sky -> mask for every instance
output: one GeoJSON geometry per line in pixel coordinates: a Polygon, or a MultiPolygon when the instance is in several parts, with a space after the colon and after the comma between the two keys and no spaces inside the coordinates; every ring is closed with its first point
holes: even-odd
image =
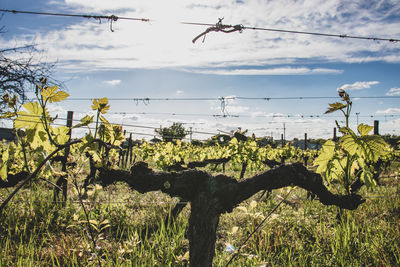
{"type": "MultiPolygon", "coordinates": [[[[246,29],[229,33],[210,32],[193,43],[194,38],[205,31],[210,26],[181,24],[187,22],[214,24],[222,17],[222,24],[263,28],[385,38],[400,39],[400,2],[396,0],[367,1],[317,0],[292,0],[272,1],[250,0],[161,1],[95,0],[1,0],[0,9],[75,14],[100,15],[151,19],[147,21],[118,19],[112,22],[102,19],[3,13],[0,23],[5,28],[0,36],[0,48],[7,48],[34,44],[38,51],[36,57],[49,62],[56,62],[54,77],[62,82],[71,99],[48,107],[52,114],[58,114],[62,124],[68,110],[73,111],[75,120],[91,113],[91,98],[109,97],[111,108],[106,116],[110,122],[123,124],[127,132],[132,132],[135,139],[151,139],[155,128],[170,126],[174,122],[181,122],[186,129],[193,129],[192,138],[204,140],[214,134],[234,131],[239,128],[259,137],[269,136],[279,140],[284,132],[286,139],[303,138],[305,132],[309,138],[332,138],[336,120],[343,125],[344,118],[341,113],[324,114],[329,104],[338,101],[337,90],[344,89],[351,95],[353,104],[350,126],[355,129],[358,122],[373,125],[374,120],[379,120],[379,134],[400,134],[400,42],[393,42],[319,36],[246,29]]],[[[83,132],[75,129],[73,134],[77,136],[83,132]]]]}

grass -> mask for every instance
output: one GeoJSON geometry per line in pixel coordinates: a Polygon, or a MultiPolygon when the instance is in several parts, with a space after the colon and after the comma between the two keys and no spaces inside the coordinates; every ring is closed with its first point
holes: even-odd
{"type": "MultiPolygon", "coordinates": [[[[177,200],[158,192],[143,194],[130,190],[125,184],[115,184],[105,188],[93,188],[85,201],[95,238],[96,248],[92,244],[84,214],[74,190],[69,191],[69,200],[65,206],[52,202],[53,195],[50,186],[39,181],[19,192],[0,217],[0,266],[98,266],[99,258],[102,266],[186,266],[188,261],[188,241],[186,237],[187,221],[189,214],[189,207],[185,208],[174,224],[166,228],[163,221],[177,200]]],[[[371,197],[355,211],[346,211],[342,221],[336,221],[337,208],[324,206],[317,201],[306,200],[306,191],[297,188],[293,190],[289,197],[267,221],[262,229],[249,239],[231,266],[400,266],[400,181],[393,177],[385,180],[371,192],[361,191],[362,195],[371,197]]],[[[258,201],[259,194],[244,202],[231,213],[222,215],[217,233],[216,254],[214,260],[214,266],[225,266],[232,255],[226,249],[229,244],[237,248],[281,199],[289,189],[275,190],[269,197],[258,201]]],[[[1,202],[10,192],[3,188],[0,192],[1,202]]]]}

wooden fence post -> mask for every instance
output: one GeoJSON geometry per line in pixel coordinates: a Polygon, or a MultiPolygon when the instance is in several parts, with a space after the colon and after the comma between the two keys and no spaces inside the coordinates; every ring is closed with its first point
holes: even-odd
{"type": "MultiPolygon", "coordinates": [[[[304,150],[307,150],[308,146],[307,137],[307,133],[305,133],[304,136],[304,150]]],[[[307,166],[308,162],[308,156],[304,156],[304,166],[307,166]]]]}
{"type": "Polygon", "coordinates": [[[333,129],[333,141],[336,141],[337,139],[337,129],[335,126],[333,129]]]}
{"type": "Polygon", "coordinates": [[[308,147],[308,145],[307,142],[308,144],[307,139],[307,133],[305,133],[304,136],[304,149],[305,151],[308,147]]]}
{"type": "Polygon", "coordinates": [[[130,133],[129,144],[130,142],[129,146],[129,150],[130,148],[129,153],[130,161],[129,161],[132,166],[133,160],[133,146],[132,133],[130,133]]]}
{"type": "Polygon", "coordinates": [[[374,135],[379,135],[379,120],[374,120],[374,135]]]}
{"type": "MultiPolygon", "coordinates": [[[[66,178],[67,177],[63,177],[62,184],[63,204],[64,207],[66,204],[68,192],[68,182],[66,178]]],[[[71,139],[72,130],[73,116],[73,111],[68,111],[67,114],[67,118],[66,125],[69,129],[68,136],[69,134],[69,138],[68,143],[71,139]]],[[[62,164],[62,171],[66,173],[67,167],[68,156],[70,152],[70,148],[68,145],[65,149],[64,154],[64,158],[62,164]]]]}
{"type": "Polygon", "coordinates": [[[128,140],[128,147],[125,154],[125,167],[129,166],[128,165],[128,162],[131,162],[129,161],[128,160],[130,156],[132,158],[131,148],[132,144],[132,134],[131,132],[128,140]]]}

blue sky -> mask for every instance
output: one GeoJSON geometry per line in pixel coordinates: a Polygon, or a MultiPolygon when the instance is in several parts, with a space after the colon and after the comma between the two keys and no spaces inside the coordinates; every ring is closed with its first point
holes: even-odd
{"type": "MultiPolygon", "coordinates": [[[[335,119],[341,121],[340,113],[324,115],[326,107],[336,99],[272,99],[283,97],[336,97],[338,88],[344,88],[354,97],[352,125],[354,129],[358,117],[359,123],[373,124],[374,120],[380,120],[380,133],[400,134],[400,43],[335,38],[251,30],[226,34],[213,32],[193,44],[191,39],[206,30],[206,26],[182,25],[181,21],[212,23],[223,17],[226,24],[305,31],[400,39],[400,1],[325,1],[319,0],[297,1],[224,1],[220,0],[192,1],[162,1],[44,0],[36,1],[2,0],[0,8],[31,11],[100,15],[116,15],[121,17],[150,18],[149,22],[119,20],[113,23],[111,33],[109,22],[91,19],[12,14],[4,14],[0,22],[7,32],[0,35],[0,46],[5,48],[34,43],[41,52],[37,56],[49,61],[57,61],[56,78],[64,82],[72,98],[212,98],[216,100],[190,101],[111,101],[110,121],[123,124],[155,127],[171,125],[174,121],[185,123],[185,127],[212,133],[235,130],[239,127],[259,136],[270,135],[279,139],[285,125],[287,139],[302,138],[307,131],[309,138],[331,137],[335,119]],[[241,100],[234,97],[270,97],[272,100],[241,100]],[[361,98],[370,96],[384,96],[393,98],[369,99],[361,98]],[[221,96],[229,99],[222,103],[221,96]],[[235,117],[220,117],[225,114],[235,117]]],[[[73,110],[77,119],[90,111],[90,101],[71,100],[49,108],[63,118],[67,110],[73,110]]],[[[127,126],[127,131],[152,135],[154,130],[127,126]]],[[[205,139],[211,136],[197,133],[194,138],[205,139]]],[[[134,134],[134,138],[151,137],[146,135],[134,134]]]]}

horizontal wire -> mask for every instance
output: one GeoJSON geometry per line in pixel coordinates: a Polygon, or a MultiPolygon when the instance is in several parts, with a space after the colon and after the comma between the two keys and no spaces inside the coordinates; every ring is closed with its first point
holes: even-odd
{"type": "MultiPolygon", "coordinates": [[[[138,135],[151,136],[155,137],[157,134],[140,133],[136,132],[128,132],[127,130],[127,133],[130,133],[138,135]]],[[[207,134],[212,135],[214,136],[219,134],[214,133],[210,133],[198,131],[190,131],[192,132],[187,132],[187,134],[194,133],[207,134]]],[[[86,126],[76,127],[78,128],[88,128],[92,130],[96,129],[95,128],[86,126]]],[[[65,126],[66,125],[54,123],[49,123],[53,125],[65,126]]],[[[28,122],[36,122],[38,121],[21,120],[19,121],[28,122]]],[[[176,138],[176,136],[163,136],[166,138],[176,138]]],[[[180,140],[190,140],[189,138],[185,137],[180,140]]],[[[332,147],[337,145],[323,145],[326,146],[330,146],[332,147]]],[[[391,151],[387,151],[385,150],[384,152],[393,152],[391,151]]],[[[4,118],[6,119],[13,120],[9,118],[8,118],[4,118]]],[[[208,141],[206,140],[201,140],[204,141],[208,141]]],[[[158,129],[160,128],[156,128],[154,129],[158,129]]],[[[12,129],[11,127],[10,129],[12,129]]]]}
{"type": "MultiPolygon", "coordinates": [[[[250,97],[236,96],[234,97],[203,97],[181,98],[149,98],[151,97],[143,98],[114,98],[112,97],[106,98],[110,101],[132,101],[139,102],[143,101],[147,103],[149,101],[207,101],[238,100],[268,100],[266,101],[273,100],[307,100],[316,99],[314,100],[323,99],[337,99],[337,96],[306,96],[284,97],[250,97]]],[[[352,96],[352,98],[367,99],[393,99],[400,98],[400,96],[352,96]]],[[[80,97],[82,98],[68,98],[64,100],[68,101],[91,101],[96,98],[80,97]]]]}
{"type": "MultiPolygon", "coordinates": [[[[195,113],[186,113],[164,112],[110,112],[106,114],[121,115],[159,115],[182,116],[198,116],[220,118],[239,118],[243,117],[258,118],[296,118],[300,119],[315,118],[323,119],[328,118],[340,118],[344,116],[340,115],[327,115],[323,114],[319,115],[291,115],[293,114],[281,115],[267,114],[263,115],[241,114],[217,114],[195,113]]],[[[382,117],[387,118],[400,116],[400,114],[378,114],[374,115],[358,115],[359,118],[367,118],[382,117]]],[[[156,127],[135,125],[116,123],[109,123],[112,124],[124,126],[128,126],[142,128],[154,128],[156,127]]],[[[40,118],[42,115],[24,114],[19,114],[20,117],[26,116],[27,117],[36,117],[40,118]]],[[[58,117],[54,120],[61,120],[66,121],[69,119],[62,117],[58,117]]],[[[74,119],[71,121],[80,122],[80,119],[74,119]]],[[[1,116],[7,113],[0,113],[1,116]]],[[[281,122],[286,122],[285,120],[281,122]]]]}
{"type": "MultiPolygon", "coordinates": [[[[130,132],[127,132],[128,133],[136,134],[138,135],[153,136],[159,135],[156,133],[152,134],[146,133],[130,132]]],[[[95,128],[94,127],[84,126],[80,126],[78,127],[71,127],[74,128],[87,128],[91,130],[95,130],[95,128]]],[[[31,122],[39,123],[38,121],[30,120],[19,119],[19,121],[24,122],[31,122]]],[[[48,123],[51,125],[61,126],[65,126],[64,124],[54,123],[48,123]]],[[[164,137],[169,138],[176,138],[176,136],[168,136],[164,135],[164,137]]],[[[150,128],[150,127],[144,126],[133,126],[136,127],[145,128],[150,128]]],[[[192,131],[192,133],[201,133],[205,134],[204,132],[200,132],[192,131]]],[[[161,129],[156,127],[151,127],[151,130],[152,129],[161,129]]],[[[5,118],[3,119],[10,120],[14,120],[11,118],[5,118]]],[[[216,135],[218,134],[212,133],[206,133],[209,134],[216,135]]],[[[109,123],[112,125],[121,125],[119,124],[113,124],[109,123]]],[[[185,140],[187,139],[188,141],[188,138],[181,138],[185,140]]],[[[11,130],[13,130],[13,128],[8,128],[11,130]]]]}
{"type": "MultiPolygon", "coordinates": [[[[369,37],[363,36],[359,36],[343,34],[336,34],[315,32],[301,31],[295,30],[277,29],[273,28],[257,27],[238,25],[242,31],[243,29],[250,30],[255,30],[277,32],[284,33],[297,34],[319,36],[331,37],[340,38],[368,40],[376,41],[380,41],[399,42],[400,39],[394,38],[369,37]]],[[[103,15],[94,15],[74,14],[56,13],[44,12],[24,11],[18,10],[0,9],[0,12],[6,12],[16,14],[21,13],[19,14],[42,15],[52,16],[75,17],[101,19],[106,19],[114,21],[121,19],[122,20],[128,20],[148,22],[154,21],[146,18],[120,17],[113,15],[109,16],[103,15]]],[[[189,25],[200,26],[215,27],[219,25],[217,24],[203,23],[193,22],[180,22],[180,24],[189,25]]],[[[221,24],[226,28],[235,28],[235,26],[221,24]]]]}
{"type": "MultiPolygon", "coordinates": [[[[130,133],[138,135],[150,136],[154,137],[159,134],[153,134],[145,133],[131,132],[127,131],[126,133],[130,133]]],[[[212,135],[214,136],[219,134],[213,133],[204,132],[198,131],[190,131],[192,132],[188,132],[185,134],[195,133],[212,135]]],[[[86,126],[76,127],[78,128],[88,128],[92,130],[96,129],[95,128],[86,126]]],[[[165,138],[176,138],[176,136],[166,136],[164,135],[165,138]]],[[[36,122],[38,121],[21,120],[19,121],[28,122],[36,122]]],[[[49,123],[53,125],[66,126],[62,124],[51,123],[49,123]]],[[[180,140],[190,140],[189,138],[185,137],[180,140]]],[[[327,146],[336,146],[334,145],[324,145],[327,146]]],[[[387,152],[392,152],[390,151],[384,151],[387,152]]],[[[204,141],[208,141],[206,140],[201,140],[204,141]]],[[[154,129],[158,129],[160,128],[156,128],[154,129]]],[[[284,128],[279,128],[282,129],[284,128]]],[[[11,127],[10,129],[12,129],[11,127]]]]}
{"type": "Polygon", "coordinates": [[[299,31],[291,30],[277,29],[269,28],[253,27],[249,27],[243,26],[243,29],[257,30],[266,31],[276,32],[289,33],[295,34],[312,35],[318,36],[335,37],[343,38],[358,39],[380,41],[399,42],[400,40],[400,39],[390,38],[370,37],[361,36],[357,36],[342,34],[337,34],[323,33],[315,32],[299,31]]]}
{"type": "MultiPolygon", "coordinates": [[[[109,121],[110,125],[115,125],[128,127],[139,128],[158,130],[160,127],[155,127],[139,125],[126,124],[114,123],[110,122],[109,121]]],[[[262,124],[279,124],[283,123],[292,124],[297,123],[304,124],[315,123],[313,122],[303,122],[293,121],[289,122],[279,121],[277,122],[265,122],[262,124]]],[[[191,130],[192,131],[187,131],[187,134],[201,134],[212,135],[214,136],[220,134],[218,133],[213,133],[201,131],[191,130]]],[[[132,132],[126,132],[140,135],[154,136],[158,134],[156,134],[142,133],[132,132]]],[[[23,119],[19,119],[19,121],[24,122],[34,122],[39,123],[39,121],[33,120],[23,119]]],[[[96,129],[95,128],[87,126],[80,126],[78,127],[74,126],[71,128],[87,128],[92,130],[96,129]]],[[[50,123],[51,125],[64,126],[66,126],[62,124],[56,123],[52,122],[54,123],[50,123]]],[[[26,116],[39,117],[38,115],[23,115],[21,116],[26,116]]],[[[12,120],[14,119],[8,118],[4,118],[8,120],[12,120]]],[[[175,137],[173,136],[164,136],[167,137],[175,137]]],[[[80,121],[76,119],[72,121],[80,121]]],[[[90,123],[94,125],[95,122],[90,123]]]]}
{"type": "Polygon", "coordinates": [[[141,21],[145,22],[149,22],[151,20],[144,18],[123,17],[122,17],[111,15],[110,16],[104,15],[97,15],[77,14],[72,14],[58,13],[42,12],[26,11],[16,10],[0,9],[0,12],[4,12],[16,14],[21,14],[42,15],[53,16],[74,17],[78,17],[91,19],[90,18],[98,19],[102,19],[119,20],[119,19],[124,20],[141,21]]]}
{"type": "MultiPolygon", "coordinates": [[[[193,113],[160,112],[111,112],[107,114],[131,115],[160,115],[183,116],[196,116],[215,117],[219,118],[224,117],[234,117],[232,118],[248,117],[271,118],[269,117],[276,118],[274,117],[283,118],[338,118],[344,117],[341,115],[323,115],[325,114],[317,115],[290,115],[292,114],[284,115],[271,115],[267,114],[263,115],[239,114],[225,114],[227,115],[219,114],[193,113]]],[[[395,117],[400,116],[400,114],[386,114],[388,115],[380,114],[375,115],[358,115],[358,117],[395,117]]]]}
{"type": "MultiPolygon", "coordinates": [[[[111,126],[112,125],[116,125],[126,127],[139,128],[157,130],[161,128],[159,127],[146,126],[142,125],[130,124],[119,123],[109,122],[111,126]]],[[[280,124],[285,123],[289,125],[292,124],[311,124],[316,122],[310,121],[267,121],[269,122],[264,122],[261,124],[280,124]]],[[[26,119],[21,119],[22,116],[33,117],[40,117],[40,115],[36,115],[24,114],[25,115],[20,115],[19,121],[24,122],[34,122],[39,123],[39,121],[26,119]]],[[[191,133],[197,134],[216,135],[220,134],[218,133],[213,133],[201,131],[191,130],[193,131],[187,131],[189,135],[191,133]]],[[[154,136],[158,134],[141,133],[135,132],[128,132],[131,133],[141,135],[154,136]]],[[[94,131],[94,127],[84,126],[78,126],[80,127],[73,126],[73,128],[88,128],[94,131]]],[[[66,126],[63,124],[57,123],[54,122],[49,124],[60,126],[66,126]]],[[[3,119],[10,120],[14,120],[11,118],[5,118],[3,119]]],[[[57,119],[64,120],[68,120],[64,118],[59,118],[57,119]]],[[[286,116],[275,116],[278,117],[288,117],[286,116]]],[[[81,121],[77,119],[72,120],[77,121],[81,121]]],[[[90,123],[94,125],[95,122],[90,123]]],[[[297,118],[301,118],[298,115],[297,118]]],[[[294,118],[296,117],[292,117],[290,118],[294,118]]],[[[160,127],[163,128],[165,127],[160,127]]]]}

